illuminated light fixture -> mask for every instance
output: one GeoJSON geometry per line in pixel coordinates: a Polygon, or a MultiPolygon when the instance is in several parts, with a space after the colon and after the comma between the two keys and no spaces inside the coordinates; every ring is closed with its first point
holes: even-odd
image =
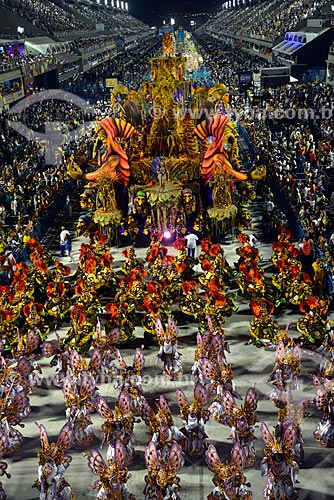
{"type": "Polygon", "coordinates": [[[124,1],[121,1],[121,9],[124,9],[124,1]]]}
{"type": "Polygon", "coordinates": [[[125,2],[125,10],[129,11],[127,10],[129,10],[128,2],[125,2]]]}
{"type": "Polygon", "coordinates": [[[175,25],[175,19],[173,18],[171,18],[170,21],[171,26],[175,25]]]}
{"type": "Polygon", "coordinates": [[[108,0],[105,0],[105,4],[107,7],[108,3],[108,0]]]}
{"type": "Polygon", "coordinates": [[[163,235],[165,239],[170,239],[172,235],[170,231],[169,230],[165,230],[167,231],[164,231],[163,235]]]}
{"type": "Polygon", "coordinates": [[[111,6],[114,7],[115,5],[114,4],[114,0],[111,0],[111,6]]]}
{"type": "Polygon", "coordinates": [[[116,7],[119,8],[120,8],[120,4],[119,0],[117,0],[116,3],[116,7]]]}

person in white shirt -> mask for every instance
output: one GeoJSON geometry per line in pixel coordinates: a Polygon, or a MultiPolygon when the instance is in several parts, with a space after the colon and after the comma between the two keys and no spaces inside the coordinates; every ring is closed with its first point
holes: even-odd
{"type": "Polygon", "coordinates": [[[334,247],[334,233],[332,233],[329,239],[329,242],[332,247],[334,247]]]}
{"type": "Polygon", "coordinates": [[[253,234],[249,234],[249,244],[254,247],[258,246],[259,245],[259,241],[253,234]]]}
{"type": "Polygon", "coordinates": [[[270,198],[269,200],[265,202],[265,208],[268,214],[271,214],[273,211],[275,206],[272,200],[270,198]]]}
{"type": "Polygon", "coordinates": [[[196,235],[190,232],[190,233],[185,236],[185,237],[187,244],[187,253],[188,257],[190,256],[194,258],[195,256],[195,251],[198,239],[199,239],[196,235]]]}
{"type": "Polygon", "coordinates": [[[67,236],[70,237],[70,234],[68,230],[66,230],[65,226],[63,226],[61,227],[60,238],[60,254],[63,258],[65,256],[66,244],[66,238],[67,236]]]}

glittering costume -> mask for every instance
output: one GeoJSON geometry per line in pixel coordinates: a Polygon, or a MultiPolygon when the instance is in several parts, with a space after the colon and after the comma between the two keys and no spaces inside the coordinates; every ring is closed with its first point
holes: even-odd
{"type": "Polygon", "coordinates": [[[115,445],[115,453],[113,458],[108,459],[106,463],[99,452],[97,450],[93,449],[83,455],[87,457],[89,467],[93,473],[97,475],[98,479],[94,484],[91,489],[97,491],[96,500],[135,500],[135,498],[129,491],[126,484],[129,477],[128,469],[125,464],[126,460],[126,455],[123,444],[118,440],[115,445]]]}
{"type": "Polygon", "coordinates": [[[184,434],[185,439],[181,441],[182,446],[185,453],[190,456],[202,456],[206,449],[206,440],[207,436],[204,427],[209,418],[209,411],[205,408],[208,403],[209,395],[207,389],[199,383],[197,383],[194,388],[194,400],[192,404],[189,403],[184,393],[181,389],[176,389],[176,397],[178,405],[180,409],[180,414],[182,418],[184,426],[179,430],[184,434]]]}
{"type": "Polygon", "coordinates": [[[221,398],[221,411],[217,411],[216,407],[213,416],[218,422],[229,426],[232,430],[232,436],[233,442],[239,443],[242,449],[244,457],[244,467],[250,467],[255,464],[256,458],[254,442],[255,437],[254,432],[254,428],[256,421],[255,411],[257,407],[257,403],[258,399],[257,394],[254,388],[249,388],[246,394],[244,403],[242,406],[238,407],[233,396],[229,391],[225,391],[221,398]]]}
{"type": "Polygon", "coordinates": [[[316,389],[315,403],[318,410],[322,412],[321,420],[316,427],[313,434],[317,442],[329,448],[334,448],[334,386],[332,378],[333,366],[331,365],[325,373],[322,381],[320,381],[318,377],[314,376],[313,379],[316,389]]]}
{"type": "Polygon", "coordinates": [[[214,474],[214,476],[212,480],[215,486],[214,490],[207,497],[208,500],[223,500],[227,499],[232,500],[252,500],[252,492],[249,490],[250,484],[246,482],[246,479],[243,473],[244,463],[244,456],[242,448],[240,444],[235,441],[231,454],[232,456],[230,465],[227,461],[225,464],[221,462],[215,446],[210,444],[206,452],[206,460],[208,467],[214,474]]]}
{"type": "Polygon", "coordinates": [[[94,378],[90,372],[86,369],[85,361],[81,359],[78,353],[74,349],[71,353],[70,359],[71,371],[63,380],[63,389],[64,397],[67,409],[66,414],[67,419],[73,430],[73,441],[72,446],[78,449],[82,449],[86,448],[92,444],[95,438],[92,428],[92,423],[90,415],[95,409],[96,399],[96,387],[94,378]]]}
{"type": "Polygon", "coordinates": [[[183,466],[183,459],[181,446],[175,442],[172,444],[170,449],[167,453],[165,458],[163,459],[159,455],[156,444],[154,442],[150,442],[145,451],[145,460],[148,473],[145,477],[145,481],[146,485],[144,490],[145,500],[158,499],[167,499],[180,500],[179,492],[180,488],[179,484],[180,480],[177,476],[177,471],[183,466]]]}
{"type": "Polygon", "coordinates": [[[297,462],[294,461],[294,453],[293,449],[296,441],[296,432],[292,424],[287,425],[281,442],[279,443],[271,434],[266,424],[262,422],[261,426],[261,430],[266,447],[264,451],[265,455],[261,463],[261,475],[267,477],[268,481],[267,485],[264,491],[264,498],[267,500],[296,500],[299,496],[298,491],[295,487],[299,468],[297,462]]]}
{"type": "Polygon", "coordinates": [[[38,479],[34,485],[40,492],[39,500],[75,500],[75,496],[72,489],[65,479],[64,475],[67,468],[69,467],[72,457],[65,455],[65,451],[72,447],[73,431],[67,422],[62,428],[56,443],[55,442],[49,443],[48,435],[43,424],[37,424],[40,431],[40,435],[41,449],[38,453],[38,479]]]}
{"type": "Polygon", "coordinates": [[[123,391],[121,391],[118,397],[118,404],[114,406],[114,410],[112,411],[107,404],[104,398],[100,396],[98,397],[96,407],[98,413],[104,420],[101,430],[104,436],[102,444],[106,443],[108,445],[107,460],[113,460],[116,452],[116,446],[118,439],[124,446],[124,454],[125,452],[124,464],[126,465],[131,462],[134,456],[134,437],[133,433],[134,423],[134,417],[131,412],[131,402],[129,394],[123,391]]]}
{"type": "Polygon", "coordinates": [[[139,347],[135,351],[133,363],[132,365],[127,365],[119,349],[116,349],[116,354],[120,367],[120,375],[117,384],[119,391],[123,391],[130,396],[131,411],[134,416],[138,416],[141,415],[141,406],[144,399],[142,387],[142,372],[145,362],[143,351],[139,347]]]}
{"type": "Polygon", "coordinates": [[[177,342],[178,332],[176,324],[172,317],[168,317],[165,330],[159,317],[156,322],[156,334],[160,348],[156,358],[157,363],[160,359],[163,363],[163,373],[166,378],[172,380],[176,380],[183,372],[182,368],[181,355],[177,349],[177,342]]]}

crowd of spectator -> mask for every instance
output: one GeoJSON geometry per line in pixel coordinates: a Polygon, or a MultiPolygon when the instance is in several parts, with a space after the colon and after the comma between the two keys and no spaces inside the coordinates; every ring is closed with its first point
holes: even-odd
{"type": "Polygon", "coordinates": [[[88,19],[96,24],[103,24],[105,31],[110,32],[119,32],[125,34],[126,32],[133,33],[139,30],[142,30],[145,26],[142,22],[134,18],[126,12],[115,12],[114,10],[106,9],[102,7],[98,9],[93,9],[85,5],[81,5],[80,10],[81,14],[85,16],[88,19]]]}
{"type": "Polygon", "coordinates": [[[106,49],[102,52],[96,53],[94,53],[90,55],[84,59],[84,64],[86,65],[90,65],[91,67],[100,66],[100,63],[104,61],[105,60],[109,60],[114,57],[117,53],[117,51],[115,47],[111,47],[113,48],[106,49]]]}
{"type": "Polygon", "coordinates": [[[18,91],[22,90],[22,86],[20,77],[17,79],[11,80],[7,82],[1,83],[0,84],[0,99],[5,96],[18,91]]]}
{"type": "Polygon", "coordinates": [[[285,0],[282,2],[279,0],[272,0],[268,2],[263,2],[257,5],[247,6],[237,9],[224,9],[217,14],[215,18],[209,20],[205,25],[206,31],[213,31],[214,33],[223,32],[238,34],[242,33],[245,36],[264,39],[269,41],[273,41],[282,36],[287,31],[293,30],[297,25],[307,19],[321,14],[322,7],[328,3],[328,0],[285,0]]]}
{"type": "MultiPolygon", "coordinates": [[[[42,131],[45,120],[56,121],[62,124],[63,141],[59,146],[62,152],[55,147],[53,162],[47,162],[45,144],[36,140],[28,140],[10,128],[8,124],[9,113],[3,109],[0,116],[0,255],[12,255],[16,261],[25,260],[27,256],[24,244],[24,237],[28,235],[42,237],[41,229],[45,230],[49,228],[41,228],[44,218],[48,215],[48,224],[52,223],[52,219],[58,215],[58,210],[53,213],[53,205],[60,196],[65,193],[69,186],[69,179],[67,173],[66,162],[70,154],[75,150],[88,154],[85,149],[87,137],[72,132],[83,121],[89,121],[89,116],[83,116],[82,110],[77,109],[69,103],[62,103],[50,101],[43,105],[39,103],[29,106],[17,118],[28,125],[30,129],[42,131]]],[[[8,279],[8,267],[4,270],[4,261],[0,258],[0,281],[3,285],[8,279]]],[[[16,116],[11,114],[11,119],[15,120],[16,116]]]]}
{"type": "Polygon", "coordinates": [[[240,93],[238,76],[240,72],[247,70],[258,73],[262,67],[267,67],[272,66],[272,63],[264,60],[260,57],[255,55],[251,56],[244,51],[231,49],[225,46],[222,48],[219,43],[215,42],[208,36],[200,38],[201,44],[198,48],[199,51],[205,47],[206,52],[202,54],[203,60],[203,64],[209,71],[214,82],[224,82],[229,88],[231,96],[240,103],[239,96],[240,93]]]}
{"type": "Polygon", "coordinates": [[[131,28],[135,27],[142,30],[143,29],[147,29],[149,25],[147,25],[139,19],[136,18],[130,15],[129,14],[129,13],[125,11],[120,10],[116,13],[115,18],[123,25],[128,26],[128,28],[133,29],[131,28]]]}
{"type": "Polygon", "coordinates": [[[283,2],[275,2],[270,13],[270,23],[267,16],[259,14],[242,33],[249,36],[262,37],[273,41],[277,38],[283,36],[286,31],[290,31],[301,22],[307,19],[315,16],[320,13],[322,8],[329,0],[296,0],[291,2],[291,0],[287,0],[283,2]]]}
{"type": "Polygon", "coordinates": [[[11,55],[4,52],[0,52],[0,71],[2,72],[6,71],[20,67],[21,62],[22,58],[21,54],[17,54],[11,55]]]}
{"type": "Polygon", "coordinates": [[[52,34],[58,31],[81,30],[95,28],[91,22],[91,26],[88,20],[84,22],[78,19],[75,15],[70,13],[53,3],[47,0],[2,0],[2,2],[5,6],[10,7],[12,11],[46,32],[52,34]]]}
{"type": "Polygon", "coordinates": [[[96,50],[112,45],[115,41],[115,35],[106,35],[104,36],[97,36],[85,38],[80,38],[76,40],[71,42],[71,47],[72,51],[74,50],[78,50],[81,52],[96,50]]]}
{"type": "MultiPolygon", "coordinates": [[[[137,90],[142,83],[144,75],[148,72],[149,66],[149,59],[157,53],[158,47],[161,48],[159,43],[155,38],[150,38],[145,41],[142,41],[138,46],[117,55],[103,64],[93,68],[80,76],[80,78],[74,77],[62,83],[62,88],[77,95],[86,99],[91,99],[104,96],[105,91],[105,79],[111,77],[115,78],[120,82],[132,89],[137,90]]],[[[96,60],[93,57],[92,61],[96,60]]]]}
{"type": "Polygon", "coordinates": [[[47,33],[56,36],[60,33],[75,32],[79,33],[86,32],[95,32],[97,24],[103,24],[106,32],[121,33],[134,33],[148,27],[140,21],[132,16],[127,12],[119,12],[115,9],[111,9],[103,5],[97,5],[93,8],[84,4],[80,4],[80,8],[68,5],[61,7],[48,0],[0,0],[0,3],[11,9],[16,14],[22,17],[47,33]]]}
{"type": "Polygon", "coordinates": [[[325,208],[329,210],[330,202],[326,188],[333,164],[334,143],[332,139],[333,122],[331,101],[333,97],[333,88],[323,83],[316,84],[306,83],[282,86],[279,90],[272,91],[266,106],[265,112],[255,108],[255,112],[251,118],[246,116],[242,119],[249,132],[252,141],[258,150],[263,161],[268,165],[268,169],[272,178],[280,187],[284,189],[290,205],[298,216],[304,232],[315,234],[315,240],[318,240],[319,232],[330,231],[329,237],[333,229],[331,221],[326,218],[322,212],[325,208]],[[299,115],[295,115],[294,110],[304,110],[299,115]],[[317,222],[318,218],[320,226],[316,230],[317,222]]]}
{"type": "Polygon", "coordinates": [[[98,24],[104,24],[105,31],[114,31],[120,29],[121,27],[120,23],[114,18],[113,13],[105,9],[97,10],[90,7],[86,5],[82,4],[80,8],[81,13],[91,22],[98,24]]]}
{"type": "MultiPolygon", "coordinates": [[[[208,50],[204,60],[211,72],[230,86],[230,106],[228,112],[239,120],[253,147],[253,165],[267,167],[267,181],[261,185],[265,203],[264,224],[265,237],[272,238],[276,235],[274,229],[277,223],[289,223],[300,240],[300,246],[307,243],[311,246],[313,262],[319,257],[325,266],[328,279],[327,283],[331,282],[334,274],[334,194],[331,190],[334,182],[334,112],[332,105],[334,94],[333,87],[323,82],[298,82],[262,91],[254,102],[250,101],[238,85],[237,76],[239,71],[247,66],[251,71],[258,68],[259,60],[234,49],[222,48],[218,42],[212,42],[216,56],[210,58],[209,54],[213,52],[212,47],[207,45],[208,41],[202,38],[203,46],[208,50]]],[[[334,291],[325,290],[328,295],[334,291]]]]}
{"type": "Polygon", "coordinates": [[[45,61],[50,59],[50,53],[45,54],[34,54],[24,52],[17,52],[12,55],[4,52],[0,52],[0,72],[4,72],[20,68],[23,66],[36,63],[45,61]]]}

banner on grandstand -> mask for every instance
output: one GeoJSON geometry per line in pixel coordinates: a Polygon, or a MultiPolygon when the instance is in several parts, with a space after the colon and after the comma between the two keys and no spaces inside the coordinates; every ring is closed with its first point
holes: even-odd
{"type": "Polygon", "coordinates": [[[248,87],[252,85],[253,83],[253,72],[251,71],[243,71],[245,72],[240,72],[238,75],[239,82],[239,86],[244,87],[248,87]]]}
{"type": "Polygon", "coordinates": [[[43,56],[41,59],[34,62],[30,62],[26,63],[22,66],[22,72],[24,79],[31,78],[38,75],[51,71],[57,68],[57,61],[55,57],[51,56],[47,57],[43,56]]]}
{"type": "Polygon", "coordinates": [[[105,85],[106,88],[112,88],[116,86],[118,82],[117,79],[118,78],[106,78],[105,85]]]}

